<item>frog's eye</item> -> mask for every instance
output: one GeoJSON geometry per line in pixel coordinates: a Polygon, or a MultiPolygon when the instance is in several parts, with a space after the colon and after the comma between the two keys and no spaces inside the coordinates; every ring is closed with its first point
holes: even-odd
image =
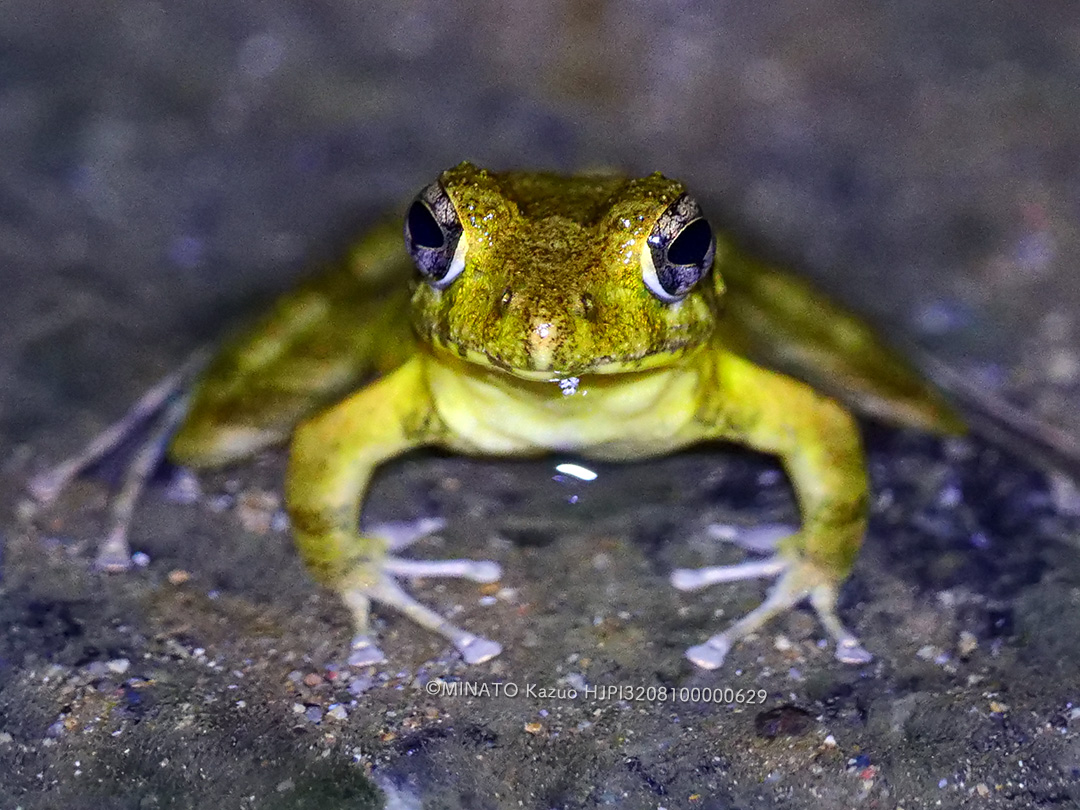
{"type": "Polygon", "coordinates": [[[451,199],[439,183],[433,183],[421,191],[408,210],[404,225],[404,236],[407,249],[417,269],[431,285],[439,289],[446,287],[464,268],[466,242],[462,237],[462,226],[451,199]]]}
{"type": "Polygon", "coordinates": [[[643,279],[649,290],[662,301],[669,303],[681,300],[710,269],[715,255],[715,241],[712,229],[695,200],[684,193],[660,217],[647,240],[647,249],[642,250],[640,259],[643,279]]]}

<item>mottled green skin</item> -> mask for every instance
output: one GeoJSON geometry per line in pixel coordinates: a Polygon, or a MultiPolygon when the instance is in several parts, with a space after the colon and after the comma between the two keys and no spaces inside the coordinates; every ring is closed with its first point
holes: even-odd
{"type": "Polygon", "coordinates": [[[369,599],[388,602],[439,632],[438,623],[386,595],[386,540],[357,533],[357,517],[371,474],[380,463],[418,446],[436,446],[476,455],[517,456],[564,449],[592,457],[626,459],[662,454],[708,439],[731,440],[781,457],[798,495],[804,526],[780,547],[793,572],[792,599],[819,586],[828,605],[853,564],[866,525],[867,482],[857,428],[845,408],[801,382],[751,362],[758,356],[801,371],[800,360],[819,360],[825,372],[809,371],[858,404],[902,422],[948,430],[954,418],[929,389],[858,320],[782,272],[746,259],[721,238],[714,270],[679,303],[662,303],[642,283],[641,255],[653,224],[684,187],[658,174],[638,179],[606,175],[571,177],[533,173],[495,174],[462,163],[439,178],[460,216],[467,248],[463,273],[442,291],[414,277],[399,234],[382,229],[364,238],[349,262],[287,297],[255,329],[230,345],[210,370],[171,449],[174,459],[198,465],[216,465],[293,434],[286,500],[300,553],[315,577],[342,594],[364,633],[369,599]],[[801,353],[784,345],[805,332],[811,347],[801,353]],[[413,339],[406,333],[405,296],[410,284],[413,339]],[[731,267],[739,292],[725,296],[724,271],[731,267]],[[568,396],[555,382],[578,377],[576,391],[568,396]]]}
{"type": "Polygon", "coordinates": [[[199,381],[185,420],[169,446],[172,460],[195,467],[213,467],[240,460],[264,447],[286,442],[297,424],[312,413],[350,393],[364,380],[393,370],[415,352],[415,338],[409,324],[409,280],[413,272],[401,246],[401,224],[393,221],[374,230],[344,259],[278,299],[267,313],[223,345],[199,381]]]}
{"type": "Polygon", "coordinates": [[[413,298],[413,326],[423,339],[507,371],[540,379],[564,378],[599,371],[626,371],[670,362],[684,350],[703,344],[715,330],[717,274],[674,306],[662,303],[642,283],[640,260],[642,246],[658,216],[686,189],[681,184],[657,174],[638,179],[606,175],[570,177],[535,173],[496,174],[464,164],[442,174],[442,183],[456,203],[468,245],[466,272],[444,291],[425,284],[417,285],[413,298]]]}

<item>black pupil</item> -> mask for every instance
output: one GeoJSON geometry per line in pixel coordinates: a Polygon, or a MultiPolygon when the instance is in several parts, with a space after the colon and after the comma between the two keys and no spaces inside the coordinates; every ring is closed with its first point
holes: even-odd
{"type": "Polygon", "coordinates": [[[422,248],[433,249],[441,248],[445,242],[445,237],[442,229],[428,208],[419,201],[415,201],[410,207],[407,217],[408,228],[414,245],[422,248]]]}
{"type": "Polygon", "coordinates": [[[667,252],[667,257],[669,262],[676,265],[689,265],[702,263],[712,243],[713,236],[711,228],[706,219],[697,219],[686,226],[669,246],[667,252]]]}

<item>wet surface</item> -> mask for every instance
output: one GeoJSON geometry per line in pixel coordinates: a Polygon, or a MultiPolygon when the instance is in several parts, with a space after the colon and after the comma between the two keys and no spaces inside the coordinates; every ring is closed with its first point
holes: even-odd
{"type": "Polygon", "coordinates": [[[770,458],[713,447],[642,465],[602,465],[594,483],[558,475],[555,459],[508,463],[413,455],[386,468],[367,504],[371,521],[444,516],[447,530],[416,545],[415,557],[465,556],[498,560],[505,578],[494,586],[424,581],[412,592],[507,649],[490,663],[468,668],[439,641],[394,615],[377,618],[389,664],[352,671],[343,666],[350,631],[341,605],[308,581],[276,516],[285,455],[271,452],[235,470],[200,476],[197,493],[166,469],[141,502],[131,540],[149,564],[121,577],[90,571],[111,470],[81,480],[29,530],[17,517],[29,475],[78,448],[198,345],[284,287],[308,265],[463,157],[494,166],[657,168],[686,180],[706,206],[767,254],[794,263],[919,352],[933,354],[990,397],[1007,397],[1031,417],[1079,436],[1077,340],[1077,24],[1067,5],[918,4],[857,13],[825,2],[765,11],[751,4],[524,7],[510,15],[485,4],[220,4],[177,9],[137,2],[15,5],[0,12],[0,131],[6,144],[0,183],[0,529],[0,625],[0,808],[329,807],[524,807],[1061,806],[1080,800],[1080,568],[1075,485],[983,435],[947,441],[865,425],[875,496],[870,535],[841,599],[841,613],[876,659],[862,668],[835,663],[810,612],[796,611],[734,651],[719,673],[695,671],[681,653],[760,601],[759,582],[679,595],[666,581],[672,567],[741,561],[745,552],[718,539],[797,520],[788,484],[770,458]],[[632,688],[601,700],[600,687],[632,688]]]}

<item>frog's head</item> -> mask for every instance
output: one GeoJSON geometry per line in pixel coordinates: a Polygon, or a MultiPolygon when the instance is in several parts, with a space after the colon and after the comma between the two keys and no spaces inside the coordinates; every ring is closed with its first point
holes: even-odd
{"type": "Polygon", "coordinates": [[[405,242],[420,275],[412,298],[416,333],[436,349],[531,380],[557,380],[584,374],[634,371],[666,365],[705,342],[713,332],[721,280],[708,277],[716,247],[711,228],[681,184],[658,174],[636,179],[606,175],[569,177],[532,173],[492,173],[465,163],[449,170],[419,194],[406,215],[405,242]]]}

